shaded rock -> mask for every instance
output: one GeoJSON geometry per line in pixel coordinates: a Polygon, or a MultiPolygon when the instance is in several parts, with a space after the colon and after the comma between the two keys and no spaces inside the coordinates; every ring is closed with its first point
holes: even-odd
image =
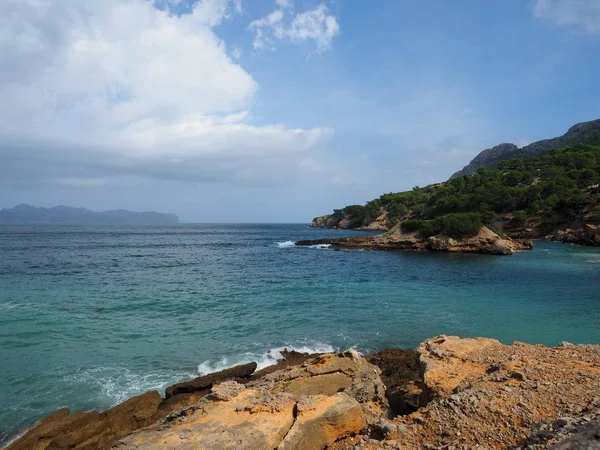
{"type": "Polygon", "coordinates": [[[215,373],[199,377],[189,381],[178,383],[166,389],[165,394],[167,399],[175,395],[205,390],[210,388],[215,384],[228,380],[240,380],[247,379],[256,369],[257,365],[254,361],[250,363],[241,365],[215,373]]]}
{"type": "Polygon", "coordinates": [[[412,350],[394,349],[386,349],[366,357],[369,362],[379,367],[382,371],[381,378],[386,387],[386,395],[392,412],[396,415],[408,414],[415,411],[420,407],[425,405],[427,401],[426,390],[420,372],[420,366],[418,356],[416,352],[412,350]]]}
{"type": "Polygon", "coordinates": [[[571,436],[562,442],[551,446],[549,450],[600,450],[600,422],[596,422],[588,424],[579,427],[578,430],[571,436]]]}
{"type": "Polygon", "coordinates": [[[58,411],[37,423],[33,429],[7,447],[11,450],[24,449],[30,450],[59,449],[107,449],[117,439],[152,423],[157,419],[156,414],[162,399],[157,391],[151,391],[128,400],[102,413],[92,412],[69,414],[69,409],[63,409],[58,411]]]}

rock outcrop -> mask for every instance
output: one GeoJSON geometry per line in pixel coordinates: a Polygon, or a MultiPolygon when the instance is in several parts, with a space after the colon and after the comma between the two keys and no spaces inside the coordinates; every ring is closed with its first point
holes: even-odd
{"type": "Polygon", "coordinates": [[[259,379],[243,385],[232,380],[213,387],[210,394],[191,407],[171,414],[167,419],[119,441],[116,446],[121,449],[190,448],[217,449],[229,448],[299,450],[304,449],[323,449],[341,439],[358,433],[377,420],[382,411],[386,411],[385,388],[379,376],[379,369],[354,352],[341,354],[330,354],[319,356],[297,366],[270,373],[259,379]]]}
{"type": "Polygon", "coordinates": [[[510,255],[515,250],[531,249],[533,245],[530,240],[524,240],[514,241],[509,238],[503,239],[495,233],[486,227],[482,227],[477,235],[457,240],[447,236],[440,235],[424,238],[415,232],[407,233],[402,231],[401,226],[396,226],[388,232],[380,235],[358,236],[343,238],[312,240],[304,240],[296,242],[297,246],[327,245],[331,248],[336,249],[369,250],[404,250],[450,252],[477,253],[496,255],[510,255]]]}
{"type": "Polygon", "coordinates": [[[439,449],[575,449],[596,448],[598,436],[594,437],[600,418],[600,345],[575,345],[563,343],[559,349],[516,342],[511,345],[504,345],[493,339],[463,339],[451,336],[439,336],[421,343],[418,351],[425,383],[429,390],[430,402],[412,414],[389,419],[385,425],[386,433],[375,440],[367,433],[336,443],[332,450],[367,450],[400,448],[404,450],[439,449]]]}
{"type": "Polygon", "coordinates": [[[545,237],[545,239],[555,241],[578,245],[595,246],[600,246],[600,225],[592,224],[585,224],[585,227],[573,229],[569,228],[559,230],[545,237]]]}
{"type": "Polygon", "coordinates": [[[387,218],[388,214],[385,212],[373,219],[365,218],[358,221],[352,216],[347,215],[342,209],[333,214],[315,217],[311,222],[310,227],[314,227],[334,229],[352,229],[360,231],[387,231],[389,228],[387,222],[387,218]]]}

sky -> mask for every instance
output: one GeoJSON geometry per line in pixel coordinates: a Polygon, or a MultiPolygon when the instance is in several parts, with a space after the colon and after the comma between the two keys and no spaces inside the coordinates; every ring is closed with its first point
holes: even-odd
{"type": "Polygon", "coordinates": [[[304,222],[350,204],[362,204],[384,193],[402,191],[447,179],[484,149],[506,141],[520,145],[563,134],[573,124],[600,118],[600,0],[460,0],[449,2],[429,0],[1,0],[0,5],[0,209],[23,203],[48,207],[62,204],[100,210],[112,209],[149,210],[175,213],[185,222],[304,222]]]}

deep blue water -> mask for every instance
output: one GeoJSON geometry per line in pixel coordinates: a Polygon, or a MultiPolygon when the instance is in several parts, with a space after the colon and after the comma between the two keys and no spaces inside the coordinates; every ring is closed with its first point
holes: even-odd
{"type": "Polygon", "coordinates": [[[252,360],[265,364],[284,346],[317,351],[354,348],[366,353],[388,346],[415,347],[421,340],[439,334],[495,337],[508,344],[514,340],[552,345],[564,340],[576,343],[600,343],[600,250],[553,243],[537,243],[534,251],[517,253],[510,257],[400,252],[333,251],[328,249],[292,247],[286,241],[346,235],[353,233],[309,228],[305,225],[202,225],[161,228],[0,228],[0,442],[15,430],[61,407],[83,410],[107,407],[146,390],[157,389],[201,373],[252,360]]]}

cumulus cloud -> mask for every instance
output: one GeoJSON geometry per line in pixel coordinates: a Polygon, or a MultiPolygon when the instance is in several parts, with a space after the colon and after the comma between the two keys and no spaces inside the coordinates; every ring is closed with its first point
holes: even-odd
{"type": "Polygon", "coordinates": [[[548,21],[560,26],[575,27],[583,30],[589,33],[600,33],[600,3],[596,0],[536,0],[533,12],[536,18],[548,21]]]}
{"type": "Polygon", "coordinates": [[[189,13],[178,15],[144,0],[3,0],[0,4],[0,107],[0,153],[7,167],[33,174],[32,166],[42,167],[45,174],[63,185],[98,185],[108,174],[121,173],[169,179],[224,181],[234,183],[268,183],[312,165],[318,156],[314,153],[332,132],[327,129],[291,129],[278,125],[254,126],[249,113],[259,87],[253,77],[234,61],[241,53],[234,49],[229,57],[226,44],[216,35],[214,28],[241,10],[240,0],[202,0],[195,3],[189,13]]]}
{"type": "Polygon", "coordinates": [[[275,42],[287,39],[293,41],[311,41],[315,43],[317,53],[321,53],[331,48],[332,40],[341,31],[335,16],[328,14],[326,4],[321,4],[315,8],[294,15],[287,10],[292,8],[290,1],[277,0],[278,8],[263,18],[252,21],[248,28],[256,34],[253,43],[254,49],[265,50],[275,50],[275,42]],[[293,16],[290,21],[285,18],[288,16],[293,16]]]}

